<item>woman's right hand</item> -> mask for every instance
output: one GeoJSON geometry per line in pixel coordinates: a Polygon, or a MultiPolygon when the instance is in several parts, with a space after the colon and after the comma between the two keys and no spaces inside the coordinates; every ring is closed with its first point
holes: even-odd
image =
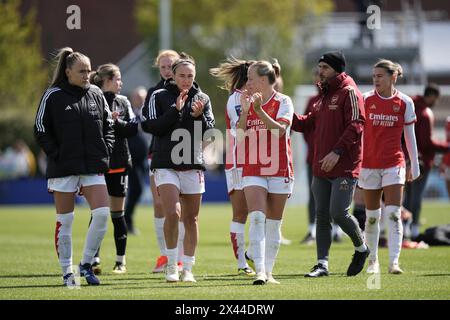
{"type": "Polygon", "coordinates": [[[244,113],[248,113],[248,112],[250,108],[251,102],[251,97],[248,93],[247,90],[243,90],[240,97],[240,101],[243,114],[244,113]]]}
{"type": "Polygon", "coordinates": [[[186,101],[188,97],[188,89],[187,91],[186,89],[181,91],[176,101],[176,109],[179,111],[181,111],[184,107],[186,101]]]}

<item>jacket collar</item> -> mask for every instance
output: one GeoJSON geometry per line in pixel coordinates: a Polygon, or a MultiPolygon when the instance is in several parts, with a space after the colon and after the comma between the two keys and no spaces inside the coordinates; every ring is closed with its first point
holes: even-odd
{"type": "Polygon", "coordinates": [[[116,97],[116,94],[112,92],[106,91],[108,92],[104,92],[104,95],[107,102],[111,109],[112,103],[116,97]]]}
{"type": "Polygon", "coordinates": [[[59,85],[63,90],[77,97],[85,95],[89,90],[89,86],[88,88],[82,88],[78,86],[71,85],[67,80],[63,80],[59,85]]]}
{"type": "MultiPolygon", "coordinates": [[[[178,96],[180,92],[174,80],[170,79],[169,78],[166,82],[165,87],[167,90],[177,95],[178,96]]],[[[201,90],[198,84],[194,81],[193,85],[190,89],[188,93],[188,97],[191,98],[201,91],[201,90]]]]}

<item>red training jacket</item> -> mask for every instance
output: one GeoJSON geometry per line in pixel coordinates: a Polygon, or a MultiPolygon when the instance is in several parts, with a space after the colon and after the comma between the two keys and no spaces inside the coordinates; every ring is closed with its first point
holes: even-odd
{"type": "Polygon", "coordinates": [[[292,130],[299,132],[310,132],[314,129],[314,137],[313,176],[327,178],[348,177],[357,178],[361,169],[362,151],[362,132],[365,119],[364,114],[364,105],[363,98],[353,79],[344,72],[343,72],[328,82],[328,86],[322,87],[319,83],[320,96],[312,111],[307,115],[301,115],[295,114],[293,119],[292,130]],[[325,157],[330,151],[334,151],[340,155],[339,161],[331,172],[327,172],[321,170],[321,163],[318,162],[325,157]]]}
{"type": "Polygon", "coordinates": [[[432,133],[434,125],[434,116],[431,109],[425,102],[422,96],[417,96],[413,98],[415,108],[415,112],[417,117],[417,121],[415,124],[415,132],[419,156],[419,160],[423,166],[425,170],[431,169],[434,159],[435,153],[444,153],[449,151],[449,143],[445,142],[439,142],[432,139],[432,133]]]}

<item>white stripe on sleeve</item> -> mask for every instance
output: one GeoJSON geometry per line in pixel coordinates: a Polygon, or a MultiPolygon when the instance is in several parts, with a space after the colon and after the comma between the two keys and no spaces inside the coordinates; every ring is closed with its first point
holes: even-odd
{"type": "Polygon", "coordinates": [[[51,94],[55,92],[60,91],[61,89],[57,87],[53,87],[49,89],[44,93],[44,94],[40,104],[39,107],[35,123],[38,131],[43,133],[45,132],[45,128],[43,122],[43,118],[45,111],[47,101],[51,94]]]}

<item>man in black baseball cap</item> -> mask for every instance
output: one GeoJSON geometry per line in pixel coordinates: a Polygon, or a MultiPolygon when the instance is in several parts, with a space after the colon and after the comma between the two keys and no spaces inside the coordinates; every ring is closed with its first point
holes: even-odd
{"type": "Polygon", "coordinates": [[[341,73],[345,71],[346,62],[344,54],[340,51],[332,51],[326,53],[322,55],[318,62],[324,62],[331,66],[337,73],[341,73]]]}
{"type": "Polygon", "coordinates": [[[313,177],[311,186],[315,201],[316,223],[317,264],[304,276],[314,278],[328,276],[328,264],[330,248],[332,240],[332,229],[330,221],[335,223],[349,236],[352,241],[355,251],[347,271],[347,276],[355,276],[361,272],[370,252],[364,241],[364,237],[356,219],[349,212],[361,166],[362,154],[362,132],[365,119],[364,114],[364,104],[362,95],[354,81],[345,71],[346,62],[342,52],[334,51],[323,54],[319,59],[318,68],[320,80],[318,84],[320,91],[318,100],[315,104],[313,111],[306,115],[294,115],[291,130],[299,132],[306,132],[314,127],[314,136],[313,177]]]}

